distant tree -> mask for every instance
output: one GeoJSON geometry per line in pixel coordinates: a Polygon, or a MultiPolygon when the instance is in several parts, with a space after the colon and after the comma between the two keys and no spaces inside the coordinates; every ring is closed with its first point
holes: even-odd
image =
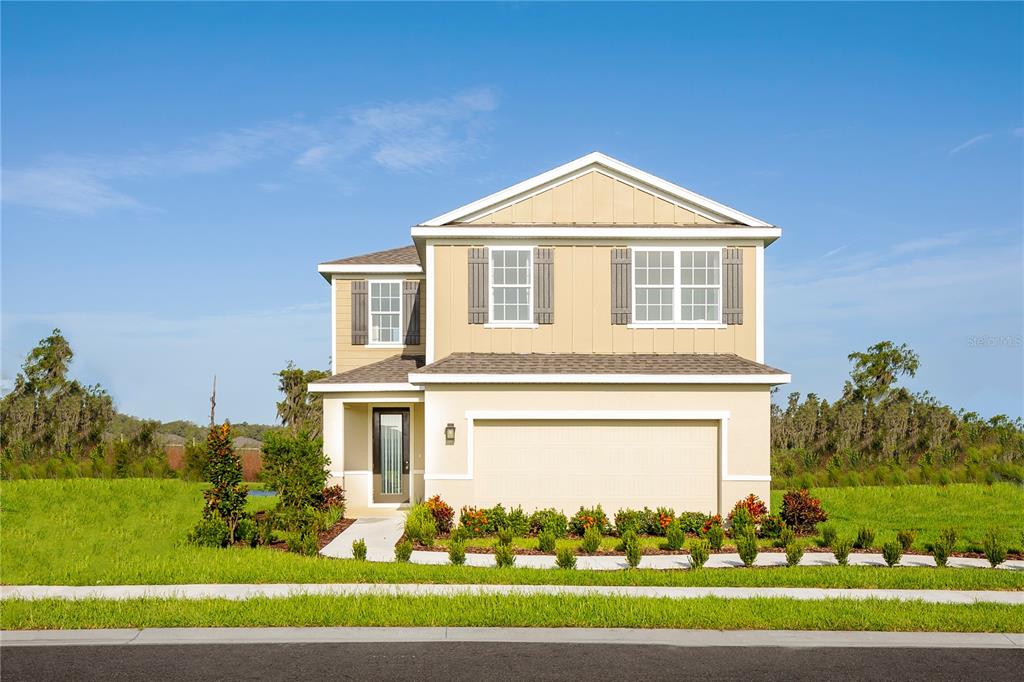
{"type": "Polygon", "coordinates": [[[854,362],[854,367],[851,373],[851,381],[847,384],[845,393],[854,398],[860,398],[872,403],[888,396],[899,375],[914,377],[919,366],[919,356],[906,344],[896,345],[890,341],[882,341],[868,348],[866,352],[853,352],[848,355],[848,359],[854,362]]]}
{"type": "Polygon", "coordinates": [[[329,372],[318,370],[302,370],[289,361],[286,368],[275,374],[279,379],[279,389],[284,397],[277,405],[277,414],[282,424],[294,433],[305,431],[312,437],[319,437],[322,432],[322,396],[317,393],[310,393],[307,389],[307,384],[329,376],[329,372]]]}

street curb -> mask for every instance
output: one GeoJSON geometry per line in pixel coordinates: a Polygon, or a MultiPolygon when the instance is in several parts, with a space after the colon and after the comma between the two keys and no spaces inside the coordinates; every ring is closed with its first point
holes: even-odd
{"type": "Polygon", "coordinates": [[[1024,649],[1024,634],[845,631],[728,631],[706,630],[568,628],[429,628],[314,627],[310,628],[180,628],[0,631],[0,647],[55,646],[194,645],[329,643],[433,642],[442,643],[491,642],[553,644],[617,644],[685,647],[896,648],[919,648],[1024,649]]]}

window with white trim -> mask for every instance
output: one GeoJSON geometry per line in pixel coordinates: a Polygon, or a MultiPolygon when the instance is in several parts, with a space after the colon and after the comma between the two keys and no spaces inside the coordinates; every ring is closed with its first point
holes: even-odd
{"type": "Polygon", "coordinates": [[[681,249],[634,249],[633,262],[633,322],[640,325],[665,326],[675,325],[690,326],[711,323],[718,324],[721,320],[721,248],[685,248],[681,249]]]}
{"type": "Polygon", "coordinates": [[[370,290],[369,314],[370,320],[370,344],[401,344],[401,317],[402,285],[400,281],[370,281],[370,290]]]}
{"type": "Polygon", "coordinates": [[[490,248],[491,308],[490,320],[497,324],[528,324],[532,322],[532,249],[504,248],[495,248],[490,248]]]}

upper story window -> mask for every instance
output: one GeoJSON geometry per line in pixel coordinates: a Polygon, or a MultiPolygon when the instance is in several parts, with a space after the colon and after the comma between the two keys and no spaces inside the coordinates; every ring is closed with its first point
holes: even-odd
{"type": "Polygon", "coordinates": [[[686,249],[636,249],[633,260],[634,308],[633,320],[636,324],[653,326],[717,324],[721,323],[721,248],[686,249]]]}
{"type": "Polygon", "coordinates": [[[491,294],[491,308],[490,321],[499,324],[528,324],[532,322],[532,249],[508,248],[491,248],[490,250],[491,294]]]}
{"type": "Polygon", "coordinates": [[[400,326],[402,298],[402,283],[398,281],[370,281],[369,315],[370,319],[370,344],[398,344],[402,342],[400,326]]]}

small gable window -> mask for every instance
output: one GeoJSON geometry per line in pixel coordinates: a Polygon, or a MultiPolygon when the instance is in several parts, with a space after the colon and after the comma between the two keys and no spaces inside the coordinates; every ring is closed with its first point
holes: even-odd
{"type": "Polygon", "coordinates": [[[491,310],[490,319],[492,323],[508,325],[528,324],[533,321],[532,308],[532,249],[498,248],[492,247],[490,251],[491,293],[491,310]]]}
{"type": "Polygon", "coordinates": [[[398,281],[370,281],[369,315],[370,319],[370,344],[400,344],[402,340],[400,327],[401,313],[401,295],[402,283],[398,281]]]}
{"type": "Polygon", "coordinates": [[[721,250],[717,248],[688,249],[635,249],[633,260],[634,324],[652,326],[696,326],[721,323],[722,280],[721,273],[721,250]]]}

